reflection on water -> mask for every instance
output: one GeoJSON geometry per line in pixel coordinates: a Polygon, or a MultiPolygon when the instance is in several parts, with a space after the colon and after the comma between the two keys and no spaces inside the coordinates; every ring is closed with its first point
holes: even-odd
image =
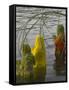
{"type": "MultiPolygon", "coordinates": [[[[65,9],[55,9],[47,8],[49,9],[45,8],[32,8],[28,7],[30,8],[24,7],[17,7],[16,10],[16,58],[17,60],[21,60],[22,56],[21,58],[21,53],[20,49],[21,43],[23,39],[28,31],[29,29],[30,31],[27,36],[27,44],[28,42],[30,46],[33,47],[35,42],[35,38],[37,34],[38,35],[41,28],[42,34],[44,34],[44,38],[46,50],[46,60],[47,64],[46,68],[47,66],[46,73],[46,78],[44,82],[59,81],[65,81],[66,79],[65,73],[64,75],[62,75],[56,76],[56,73],[53,66],[54,66],[54,62],[56,58],[55,55],[55,46],[53,38],[54,37],[52,36],[57,34],[56,28],[57,28],[58,21],[59,19],[59,23],[64,25],[64,31],[66,34],[66,15],[65,17],[66,12],[65,9]],[[42,18],[42,14],[43,12],[43,16],[42,18]],[[55,13],[52,13],[53,12],[55,13]]],[[[18,80],[16,81],[23,82],[25,83],[26,82],[22,80],[22,77],[21,79],[17,78],[18,80]]],[[[64,72],[66,72],[65,70],[67,69],[65,69],[64,72]]]]}

